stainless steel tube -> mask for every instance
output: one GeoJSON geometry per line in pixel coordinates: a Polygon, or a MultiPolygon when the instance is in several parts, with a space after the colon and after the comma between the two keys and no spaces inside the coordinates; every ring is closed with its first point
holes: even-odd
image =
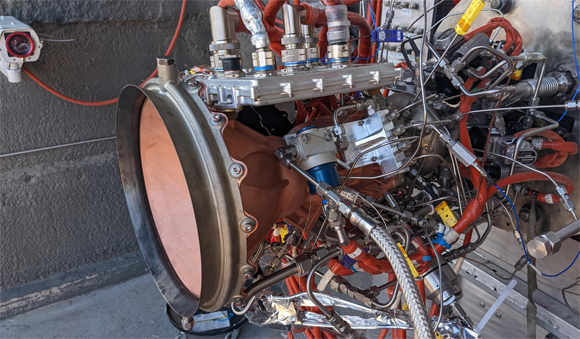
{"type": "Polygon", "coordinates": [[[302,33],[302,30],[300,22],[300,17],[298,11],[291,5],[285,4],[283,5],[284,27],[284,31],[285,35],[295,34],[297,35],[302,33]]]}
{"type": "Polygon", "coordinates": [[[537,259],[541,259],[547,256],[558,252],[563,241],[580,232],[580,221],[577,220],[555,232],[550,232],[543,234],[537,236],[531,240],[527,244],[530,255],[537,259]]]}
{"type": "Polygon", "coordinates": [[[576,220],[567,226],[557,231],[556,234],[560,237],[561,241],[569,238],[580,232],[580,221],[576,220]]]}
{"type": "Polygon", "coordinates": [[[301,25],[302,34],[303,34],[305,38],[317,38],[317,32],[314,24],[310,24],[312,25],[301,25]]]}
{"type": "Polygon", "coordinates": [[[235,19],[229,11],[223,8],[216,6],[211,7],[209,12],[212,37],[212,41],[227,41],[234,40],[236,37],[234,21],[235,19]]]}

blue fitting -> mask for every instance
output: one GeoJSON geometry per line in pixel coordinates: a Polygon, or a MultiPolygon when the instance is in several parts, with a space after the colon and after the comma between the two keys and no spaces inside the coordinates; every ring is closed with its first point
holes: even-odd
{"type": "Polygon", "coordinates": [[[255,67],[254,69],[257,71],[271,70],[274,69],[274,66],[263,66],[261,67],[255,67]]]}
{"type": "Polygon", "coordinates": [[[308,130],[317,128],[318,127],[314,125],[310,125],[310,126],[305,127],[301,129],[296,132],[296,135],[298,135],[303,132],[308,130]]]}
{"type": "Polygon", "coordinates": [[[297,62],[288,62],[282,64],[285,66],[291,66],[302,65],[306,64],[306,61],[301,61],[297,62]]]}
{"type": "Polygon", "coordinates": [[[330,62],[343,62],[348,61],[351,59],[347,57],[347,58],[331,59],[327,60],[330,62]]]}
{"type": "MultiPolygon", "coordinates": [[[[338,172],[336,163],[328,163],[318,166],[314,167],[306,171],[313,177],[320,182],[325,182],[333,187],[341,184],[340,179],[338,172]]],[[[308,183],[309,190],[312,196],[316,194],[316,188],[312,183],[308,183]]]]}
{"type": "Polygon", "coordinates": [[[451,247],[451,245],[446,242],[443,238],[443,234],[441,233],[437,233],[437,237],[434,241],[434,243],[438,244],[448,249],[452,248],[451,247]]]}
{"type": "Polygon", "coordinates": [[[431,256],[422,256],[422,261],[425,262],[429,262],[433,260],[431,256]]]}
{"type": "Polygon", "coordinates": [[[323,201],[322,199],[322,204],[324,205],[328,204],[328,200],[324,199],[323,201]]]}
{"type": "Polygon", "coordinates": [[[357,271],[353,269],[355,268],[353,267],[356,262],[356,260],[355,260],[350,257],[346,255],[342,258],[342,265],[347,268],[351,268],[352,270],[356,272],[357,271]]]}

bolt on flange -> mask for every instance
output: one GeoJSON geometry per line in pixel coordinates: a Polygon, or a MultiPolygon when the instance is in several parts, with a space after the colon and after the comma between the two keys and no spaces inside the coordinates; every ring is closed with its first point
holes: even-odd
{"type": "Polygon", "coordinates": [[[256,224],[253,220],[249,218],[245,218],[240,222],[240,226],[243,232],[244,231],[245,233],[249,233],[252,232],[255,228],[256,224]]]}
{"type": "Polygon", "coordinates": [[[231,165],[230,166],[228,171],[230,175],[230,176],[236,179],[238,179],[242,177],[244,173],[244,169],[242,165],[235,163],[231,165]]]}

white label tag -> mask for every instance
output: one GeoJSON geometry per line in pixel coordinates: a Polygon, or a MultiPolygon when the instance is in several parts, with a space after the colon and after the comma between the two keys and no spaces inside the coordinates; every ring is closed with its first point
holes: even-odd
{"type": "Polygon", "coordinates": [[[551,204],[553,204],[553,195],[551,194],[547,194],[546,193],[545,198],[546,203],[551,204]]]}
{"type": "Polygon", "coordinates": [[[358,248],[352,253],[347,255],[350,257],[354,259],[355,258],[362,254],[362,251],[360,247],[356,247],[358,248]]]}
{"type": "Polygon", "coordinates": [[[406,15],[408,16],[412,15],[412,10],[410,9],[402,9],[402,15],[406,15]]]}

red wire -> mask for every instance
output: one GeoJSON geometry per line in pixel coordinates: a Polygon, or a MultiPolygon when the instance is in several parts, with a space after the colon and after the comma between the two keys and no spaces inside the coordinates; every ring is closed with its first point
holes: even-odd
{"type": "MultiPolygon", "coordinates": [[[[90,102],[78,100],[69,97],[55,90],[51,87],[43,82],[37,77],[29,70],[23,67],[22,69],[29,77],[46,90],[52,94],[62,99],[75,104],[86,106],[104,106],[114,104],[118,101],[118,99],[114,99],[103,101],[90,102]]],[[[170,55],[176,43],[179,36],[184,19],[187,2],[187,0],[183,0],[180,14],[176,28],[173,37],[169,46],[166,52],[165,51],[165,56],[170,55]]],[[[138,87],[141,87],[148,81],[157,75],[157,69],[151,73],[151,75],[138,87]]]]}

